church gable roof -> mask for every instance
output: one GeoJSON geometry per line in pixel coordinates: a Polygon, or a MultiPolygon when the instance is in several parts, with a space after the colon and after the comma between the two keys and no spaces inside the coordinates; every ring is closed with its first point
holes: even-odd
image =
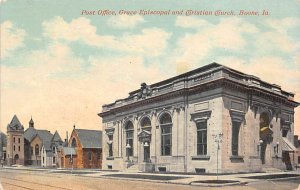
{"type": "Polygon", "coordinates": [[[62,140],[60,136],[56,130],[51,140],[51,142],[62,142],[62,140]]]}
{"type": "Polygon", "coordinates": [[[37,134],[41,139],[43,142],[47,142],[45,141],[50,142],[51,142],[51,140],[53,136],[50,132],[51,131],[43,130],[37,130],[37,134]]]}
{"type": "Polygon", "coordinates": [[[19,120],[16,115],[14,115],[10,123],[9,125],[8,123],[7,130],[24,130],[24,128],[20,121],[19,120]]]}
{"type": "Polygon", "coordinates": [[[31,142],[36,135],[37,134],[37,130],[35,128],[31,127],[29,127],[29,128],[25,130],[24,134],[24,138],[30,142],[31,142]]]}
{"type": "Polygon", "coordinates": [[[31,127],[27,129],[24,134],[24,138],[28,140],[30,142],[36,137],[38,136],[41,140],[43,143],[44,144],[45,142],[49,142],[50,143],[53,136],[50,132],[51,131],[43,130],[38,130],[34,128],[31,127]]]}
{"type": "Polygon", "coordinates": [[[78,137],[80,141],[83,148],[102,148],[102,131],[93,130],[81,129],[74,129],[77,134],[78,137]]]}

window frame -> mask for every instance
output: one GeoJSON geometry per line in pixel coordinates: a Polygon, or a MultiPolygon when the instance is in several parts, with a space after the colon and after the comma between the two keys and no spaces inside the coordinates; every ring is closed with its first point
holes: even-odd
{"type": "Polygon", "coordinates": [[[113,134],[107,134],[109,142],[110,140],[111,142],[112,143],[108,144],[108,155],[109,157],[113,157],[113,134]]]}
{"type": "Polygon", "coordinates": [[[134,142],[133,144],[134,140],[134,127],[132,122],[130,120],[126,125],[124,129],[125,131],[125,135],[126,139],[125,137],[126,142],[125,144],[126,154],[127,158],[129,156],[133,156],[133,154],[134,146],[133,148],[134,142]],[[126,148],[127,144],[131,145],[130,146],[130,148],[126,148]]]}
{"type": "Polygon", "coordinates": [[[87,156],[89,161],[92,161],[92,153],[93,152],[89,151],[87,156]]]}
{"type": "Polygon", "coordinates": [[[71,146],[71,147],[76,148],[77,146],[77,141],[75,137],[73,139],[72,137],[71,146]]]}
{"type": "Polygon", "coordinates": [[[243,122],[233,120],[232,122],[232,126],[231,141],[231,155],[234,156],[239,156],[240,152],[239,150],[240,148],[240,131],[242,123],[243,122]]]}
{"type": "Polygon", "coordinates": [[[164,156],[171,156],[172,154],[172,126],[173,128],[172,118],[170,114],[169,113],[165,113],[161,115],[160,119],[161,137],[161,155],[164,156]],[[167,142],[169,139],[169,144],[167,144],[167,142]]]}
{"type": "Polygon", "coordinates": [[[35,146],[35,154],[36,156],[40,155],[39,145],[37,143],[35,146]]]}
{"type": "Polygon", "coordinates": [[[197,141],[196,145],[197,144],[196,148],[197,150],[197,156],[206,156],[208,151],[207,150],[207,145],[208,141],[207,136],[208,131],[207,120],[201,120],[196,122],[197,137],[196,141],[197,141]],[[200,128],[202,127],[201,124],[205,124],[205,126],[204,128],[200,128]],[[201,142],[199,142],[200,137],[199,137],[201,134],[201,142]],[[201,148],[202,146],[202,150],[201,148]]]}

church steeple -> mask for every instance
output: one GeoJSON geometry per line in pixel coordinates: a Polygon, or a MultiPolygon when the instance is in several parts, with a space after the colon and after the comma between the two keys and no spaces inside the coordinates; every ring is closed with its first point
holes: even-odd
{"type": "Polygon", "coordinates": [[[33,127],[34,129],[34,122],[32,118],[32,116],[29,122],[29,127],[33,127]]]}

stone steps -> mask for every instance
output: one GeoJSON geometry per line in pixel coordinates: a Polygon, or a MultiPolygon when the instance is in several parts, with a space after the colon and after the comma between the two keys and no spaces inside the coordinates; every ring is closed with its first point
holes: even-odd
{"type": "Polygon", "coordinates": [[[277,168],[269,167],[267,168],[262,168],[262,171],[268,173],[281,172],[283,172],[283,170],[277,168]]]}
{"type": "Polygon", "coordinates": [[[126,167],[126,172],[130,172],[129,173],[131,172],[134,173],[139,171],[138,164],[133,164],[135,165],[132,165],[127,168],[126,167]]]}

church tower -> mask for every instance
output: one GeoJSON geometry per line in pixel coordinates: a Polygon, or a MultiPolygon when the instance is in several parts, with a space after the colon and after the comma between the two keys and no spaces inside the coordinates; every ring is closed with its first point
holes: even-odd
{"type": "Polygon", "coordinates": [[[18,164],[19,165],[24,165],[24,128],[22,124],[20,122],[16,115],[14,115],[11,121],[7,126],[7,164],[10,165],[18,164]]]}
{"type": "Polygon", "coordinates": [[[29,122],[29,127],[33,127],[34,129],[34,122],[32,118],[32,116],[29,122]]]}

